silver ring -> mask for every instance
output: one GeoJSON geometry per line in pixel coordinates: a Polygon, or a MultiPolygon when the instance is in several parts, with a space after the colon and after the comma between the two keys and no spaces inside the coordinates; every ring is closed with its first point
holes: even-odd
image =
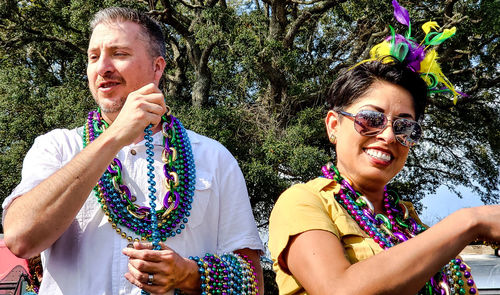
{"type": "Polygon", "coordinates": [[[149,285],[153,285],[154,275],[152,274],[148,274],[148,280],[147,284],[149,285]]]}

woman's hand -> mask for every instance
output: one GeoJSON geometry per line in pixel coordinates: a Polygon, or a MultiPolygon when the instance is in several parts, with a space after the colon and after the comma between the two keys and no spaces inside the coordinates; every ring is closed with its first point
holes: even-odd
{"type": "Polygon", "coordinates": [[[482,206],[465,209],[463,210],[469,210],[470,218],[476,222],[475,226],[472,227],[476,232],[476,239],[489,242],[500,243],[500,205],[485,205],[487,206],[482,206]]]}
{"type": "Polygon", "coordinates": [[[457,211],[417,236],[407,241],[359,262],[352,264],[346,259],[344,247],[340,240],[333,234],[327,231],[319,230],[310,230],[292,237],[281,257],[280,264],[288,269],[309,294],[415,294],[429,279],[433,275],[458,254],[467,245],[476,239],[494,242],[500,242],[500,205],[490,205],[463,209],[457,211]]]}
{"type": "Polygon", "coordinates": [[[121,252],[129,258],[128,268],[129,272],[124,275],[131,283],[144,290],[152,294],[163,294],[175,288],[181,289],[185,293],[200,293],[200,277],[197,265],[194,261],[181,256],[161,242],[162,250],[152,250],[152,243],[146,243],[146,244],[135,242],[132,248],[126,248],[121,252]]]}

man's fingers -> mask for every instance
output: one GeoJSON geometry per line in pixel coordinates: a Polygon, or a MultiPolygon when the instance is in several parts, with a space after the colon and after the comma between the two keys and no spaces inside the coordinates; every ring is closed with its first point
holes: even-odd
{"type": "MultiPolygon", "coordinates": [[[[153,244],[151,243],[147,243],[135,242],[133,243],[134,249],[140,250],[147,249],[152,250],[153,248],[153,244]]],[[[172,250],[172,249],[168,247],[165,243],[161,242],[160,241],[161,250],[172,250]]]]}
{"type": "Polygon", "coordinates": [[[174,256],[170,255],[174,252],[170,248],[166,247],[166,248],[158,251],[156,250],[152,250],[151,244],[144,244],[134,243],[134,249],[130,248],[124,248],[122,251],[123,254],[127,256],[131,259],[136,259],[145,261],[150,262],[156,262],[154,263],[162,262],[170,260],[174,256]]]}
{"type": "Polygon", "coordinates": [[[141,93],[130,93],[125,104],[127,104],[127,103],[131,106],[135,105],[136,106],[143,106],[149,104],[153,104],[161,106],[165,109],[165,103],[163,93],[159,92],[160,93],[154,92],[156,93],[147,93],[149,94],[141,93]]]}
{"type": "Polygon", "coordinates": [[[149,274],[148,270],[140,270],[135,267],[134,264],[129,262],[128,265],[128,269],[130,274],[136,279],[142,283],[147,283],[149,278],[149,274]]]}
{"type": "Polygon", "coordinates": [[[153,248],[153,247],[152,243],[148,243],[134,242],[133,245],[134,249],[140,250],[147,249],[152,250],[153,248]]]}
{"type": "Polygon", "coordinates": [[[155,93],[161,93],[161,90],[153,83],[149,83],[136,90],[130,93],[136,93],[145,95],[155,93]]]}
{"type": "Polygon", "coordinates": [[[172,249],[168,247],[165,243],[161,242],[160,243],[161,249],[164,250],[168,250],[173,251],[172,249]]]}
{"type": "Polygon", "coordinates": [[[122,253],[127,256],[131,259],[136,259],[144,261],[153,262],[161,262],[160,252],[159,254],[158,251],[145,249],[140,250],[128,248],[122,249],[122,253]]]}

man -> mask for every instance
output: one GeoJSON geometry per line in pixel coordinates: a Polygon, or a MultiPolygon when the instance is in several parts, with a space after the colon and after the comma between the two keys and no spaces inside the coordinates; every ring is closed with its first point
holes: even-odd
{"type": "Polygon", "coordinates": [[[232,155],[219,143],[190,131],[186,131],[168,114],[163,95],[157,86],[165,68],[165,44],[159,25],[144,14],[126,8],[108,8],[97,13],[91,23],[92,33],[89,44],[87,73],[90,90],[100,109],[89,114],[86,126],[71,130],[57,129],[37,138],[25,158],[21,182],[3,204],[5,239],[7,246],[18,256],[28,258],[41,252],[45,274],[39,294],[139,294],[141,289],[156,294],[173,293],[175,288],[189,295],[214,287],[199,280],[214,275],[208,267],[202,278],[200,271],[200,260],[186,258],[211,253],[234,252],[248,258],[262,290],[262,271],[259,264],[259,257],[262,247],[253,218],[242,173],[232,155]],[[161,250],[153,250],[151,243],[138,243],[149,239],[156,243],[162,239],[161,250]],[[155,231],[149,232],[156,216],[160,219],[158,237],[155,231]],[[159,215],[148,215],[147,205],[161,211],[159,215]],[[145,135],[145,128],[152,125],[152,137],[145,135]],[[179,167],[176,158],[181,159],[186,166],[179,167]],[[151,149],[145,142],[145,138],[152,141],[151,149]]]}

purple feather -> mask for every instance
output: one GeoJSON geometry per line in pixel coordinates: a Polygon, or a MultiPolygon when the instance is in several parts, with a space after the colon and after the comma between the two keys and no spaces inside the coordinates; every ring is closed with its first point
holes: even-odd
{"type": "Polygon", "coordinates": [[[410,19],[408,11],[403,7],[399,5],[399,4],[396,0],[392,0],[392,4],[394,8],[394,15],[397,21],[402,24],[408,26],[410,25],[410,19]]]}
{"type": "MultiPolygon", "coordinates": [[[[395,47],[400,43],[406,43],[408,47],[408,52],[404,60],[412,70],[416,71],[420,71],[420,65],[421,61],[425,58],[425,52],[424,47],[421,46],[399,34],[395,34],[395,47]]],[[[390,42],[393,36],[389,36],[384,40],[390,42]]]]}

